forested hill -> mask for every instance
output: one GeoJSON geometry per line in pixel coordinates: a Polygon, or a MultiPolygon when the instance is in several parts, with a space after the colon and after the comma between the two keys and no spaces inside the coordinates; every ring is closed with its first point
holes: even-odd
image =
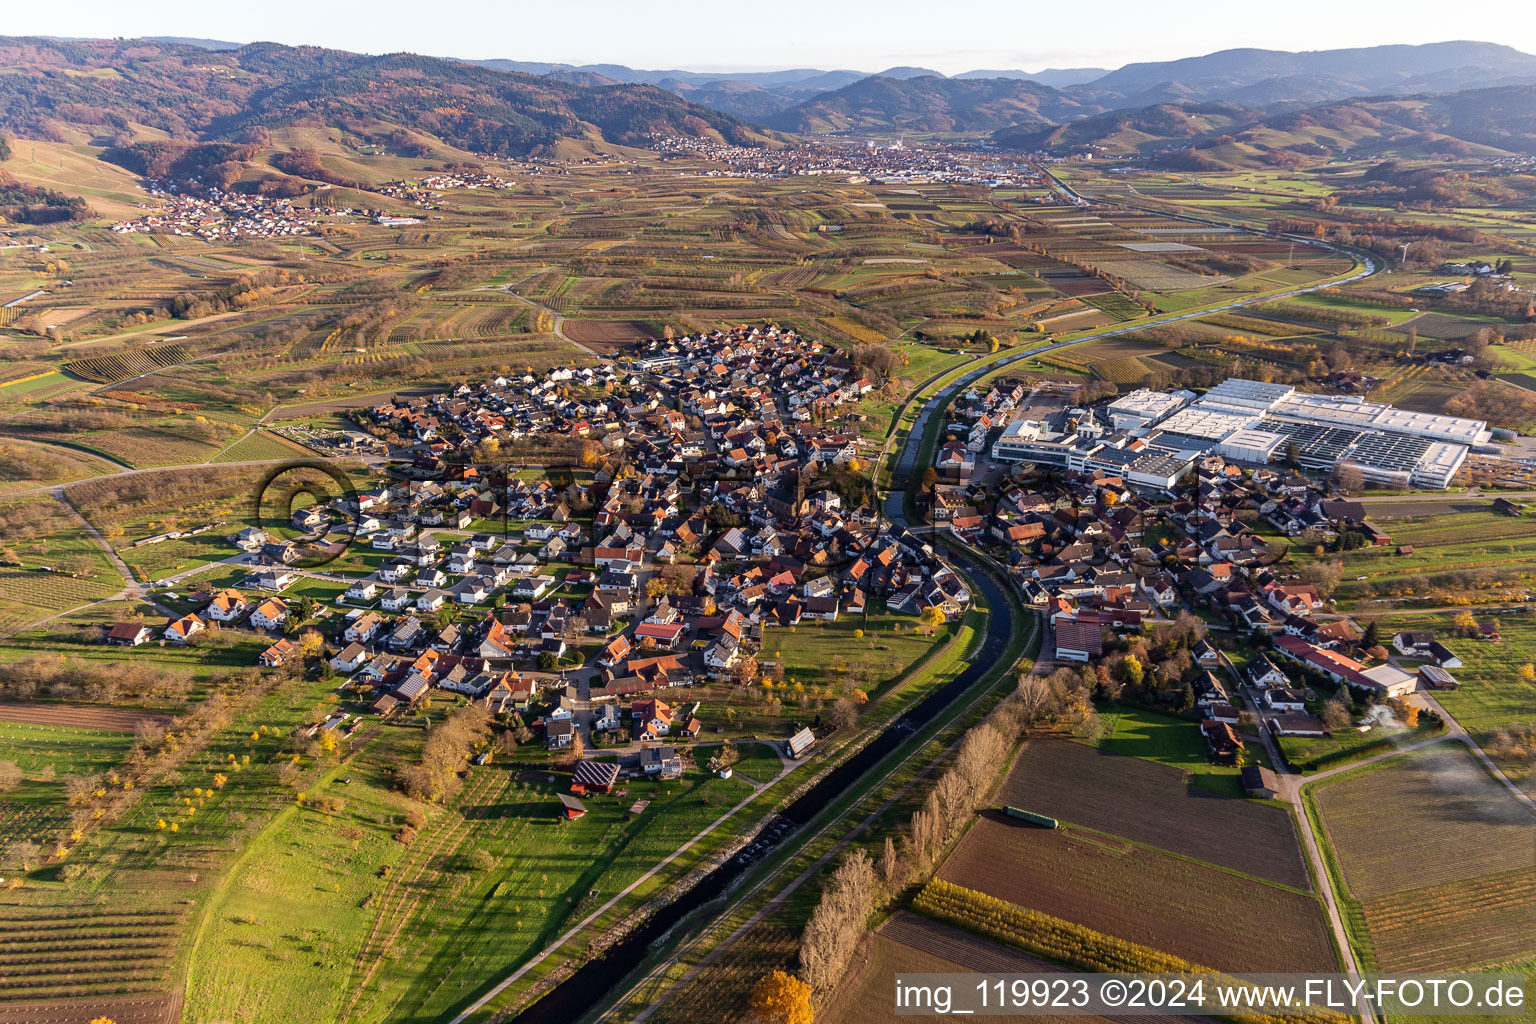
{"type": "Polygon", "coordinates": [[[1208,170],[1259,163],[1279,166],[1321,160],[1333,155],[1430,157],[1489,156],[1536,153],[1536,85],[1517,85],[1430,95],[1371,97],[1333,102],[1299,110],[1271,112],[1218,103],[1159,104],[1137,109],[1106,112],[1059,126],[1024,125],[995,132],[993,138],[1000,146],[1062,153],[1095,152],[1107,155],[1155,157],[1168,165],[1188,170],[1208,170]]]}
{"type": "Polygon", "coordinates": [[[869,77],[825,93],[764,119],[765,123],[785,131],[809,133],[857,130],[893,130],[935,132],[991,131],[1007,126],[1046,126],[1103,110],[1103,106],[1086,105],[1065,92],[1032,81],[1002,78],[966,79],[923,75],[904,79],[884,75],[869,77]]]}
{"type": "Polygon", "coordinates": [[[145,40],[60,40],[0,36],[0,129],[21,136],[64,141],[85,138],[104,144],[127,143],[142,126],[185,139],[234,139],[253,129],[302,125],[331,126],[377,134],[396,128],[429,134],[461,149],[497,155],[526,155],[567,138],[639,146],[656,133],[718,138],[748,144],[762,136],[732,116],[711,110],[650,85],[589,86],[410,54],[370,56],[320,48],[258,43],[218,52],[186,44],[145,40]]]}

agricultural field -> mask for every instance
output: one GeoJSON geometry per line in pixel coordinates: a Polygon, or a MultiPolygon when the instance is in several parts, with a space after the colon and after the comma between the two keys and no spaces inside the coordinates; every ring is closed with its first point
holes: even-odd
{"type": "Polygon", "coordinates": [[[1449,742],[1327,781],[1311,794],[1323,838],[1331,845],[1353,939],[1368,964],[1385,971],[1430,972],[1494,966],[1528,959],[1536,949],[1536,876],[1532,840],[1536,832],[1536,815],[1517,801],[1457,744],[1449,742]],[[1392,815],[1381,815],[1381,807],[1394,807],[1392,815]]]}
{"type": "Polygon", "coordinates": [[[221,448],[217,443],[187,436],[169,425],[162,427],[134,427],[82,435],[82,444],[133,468],[155,467],[204,462],[216,456],[221,448]]]}
{"type": "Polygon", "coordinates": [[[625,351],[638,342],[655,336],[659,333],[656,328],[647,322],[635,321],[623,321],[567,320],[563,325],[564,334],[573,341],[605,355],[616,355],[625,351]]]}
{"type": "Polygon", "coordinates": [[[998,796],[1002,802],[1100,832],[1111,833],[1139,843],[1296,888],[1311,887],[1289,812],[1283,807],[1239,797],[1221,797],[1187,783],[1181,769],[1109,752],[1076,742],[1044,738],[1031,741],[1021,753],[998,796]]]}
{"type": "Polygon", "coordinates": [[[165,716],[119,708],[89,705],[73,705],[58,703],[20,703],[0,702],[0,722],[52,726],[62,726],[99,733],[132,733],[144,725],[165,725],[165,716]]]}
{"type": "MultiPolygon", "coordinates": [[[[25,775],[35,778],[76,775],[88,775],[107,770],[121,761],[133,744],[133,733],[119,729],[104,729],[13,720],[0,717],[0,750],[11,754],[25,775]]],[[[79,709],[87,714],[91,709],[79,709]]]]}
{"type": "Polygon", "coordinates": [[[1314,793],[1323,826],[1336,853],[1344,881],[1353,895],[1364,900],[1422,887],[1445,884],[1531,867],[1536,819],[1459,744],[1449,741],[1322,784],[1314,793]],[[1393,808],[1393,814],[1382,815],[1383,807],[1393,808]]]}
{"type": "Polygon", "coordinates": [[[29,490],[48,483],[70,482],[90,477],[105,475],[116,471],[117,467],[103,459],[72,448],[8,438],[0,442],[0,496],[10,492],[29,490]]]}
{"type": "Polygon", "coordinates": [[[264,431],[259,431],[235,442],[217,453],[212,462],[217,463],[255,461],[272,461],[313,457],[314,452],[276,434],[264,431]]]}
{"type": "Polygon", "coordinates": [[[1206,966],[1229,971],[1277,971],[1332,970],[1336,959],[1320,902],[1312,895],[1148,849],[1111,835],[1064,826],[1056,830],[1034,827],[996,813],[985,813],[939,870],[940,879],[1206,966]]]}
{"type": "Polygon", "coordinates": [[[413,743],[416,730],[393,727],[353,763],[347,784],[334,782],[315,795],[343,800],[344,810],[324,814],[304,809],[288,812],[267,832],[211,906],[209,927],[194,952],[189,1012],[224,1018],[261,990],[270,1000],[274,976],[287,1013],[388,1020],[443,1016],[548,942],[565,925],[586,915],[751,791],[747,781],[691,778],[670,783],[632,782],[615,795],[586,797],[588,816],[576,822],[562,821],[555,795],[566,790],[568,776],[525,771],[511,765],[476,770],[455,802],[434,814],[408,846],[395,838],[409,802],[391,789],[388,765],[413,743]],[[625,811],[638,798],[652,805],[634,822],[625,811]]]}
{"type": "Polygon", "coordinates": [[[1360,913],[1377,963],[1382,970],[1409,973],[1462,970],[1474,966],[1501,965],[1530,955],[1536,948],[1536,868],[1528,867],[1435,886],[1408,890],[1361,901],[1360,913]]]}
{"type": "Polygon", "coordinates": [[[186,924],[187,907],[166,902],[158,909],[124,910],[92,903],[44,908],[7,906],[0,914],[0,962],[9,965],[0,975],[0,1021],[25,1011],[13,1004],[25,1001],[69,1001],[90,999],[100,1010],[120,1002],[164,1013],[180,1001],[162,994],[172,983],[175,943],[186,924]]]}
{"type": "Polygon", "coordinates": [[[5,560],[13,564],[0,568],[0,634],[4,634],[57,613],[109,597],[123,587],[123,579],[94,541],[85,535],[66,507],[47,495],[15,499],[0,506],[0,543],[5,549],[5,560]]]}
{"type": "MultiPolygon", "coordinates": [[[[765,964],[783,964],[786,968],[792,964],[799,945],[799,930],[779,923],[765,921],[754,927],[749,941],[738,942],[711,965],[708,982],[689,985],[660,1006],[652,1018],[659,1024],[695,1024],[700,1021],[723,1019],[735,1010],[743,996],[762,975],[765,964]]],[[[828,1014],[827,1019],[837,1019],[828,1014]]]]}
{"type": "Polygon", "coordinates": [[[190,357],[187,348],[179,343],[127,351],[110,355],[82,357],[65,363],[63,369],[69,374],[84,380],[106,384],[153,372],[161,368],[186,361],[190,357]]]}
{"type": "Polygon", "coordinates": [[[1343,579],[1335,594],[1342,610],[1367,614],[1410,609],[1417,603],[1429,608],[1494,606],[1503,608],[1520,603],[1536,586],[1531,558],[1536,557],[1536,519],[1506,516],[1489,511],[1487,499],[1446,502],[1391,502],[1375,506],[1379,525],[1393,538],[1389,546],[1359,548],[1343,554],[1343,579]]]}
{"type": "MultiPolygon", "coordinates": [[[[827,1018],[856,1024],[884,1024],[893,1014],[892,978],[897,974],[978,972],[1007,974],[1065,972],[1061,966],[1043,958],[999,944],[947,924],[925,918],[908,911],[898,911],[867,938],[867,954],[858,961],[859,970],[850,974],[826,1012],[827,1018]]],[[[1075,1019],[1085,1024],[1105,1024],[1106,1018],[1087,1016],[1070,1018],[1042,1015],[1033,1018],[1057,1024],[1075,1019]]],[[[977,1014],[966,1019],[999,1023],[1016,1018],[977,1014]]]]}

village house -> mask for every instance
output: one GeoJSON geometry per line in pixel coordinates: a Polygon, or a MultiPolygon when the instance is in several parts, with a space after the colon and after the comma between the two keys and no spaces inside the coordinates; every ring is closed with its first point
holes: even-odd
{"type": "Polygon", "coordinates": [[[170,621],[164,629],[162,635],[167,641],[177,644],[185,644],[191,637],[207,628],[205,623],[197,614],[189,614],[177,619],[170,621]]]}
{"type": "Polygon", "coordinates": [[[243,617],[248,607],[246,600],[238,590],[226,589],[215,594],[204,610],[209,619],[222,623],[233,623],[243,617]]]}
{"type": "Polygon", "coordinates": [[[107,644],[133,646],[139,646],[149,641],[152,637],[152,631],[141,622],[121,622],[113,625],[106,635],[107,644]]]}
{"type": "Polygon", "coordinates": [[[288,619],[291,613],[289,605],[280,598],[269,598],[264,601],[250,614],[250,625],[257,629],[267,631],[280,629],[288,619]]]}

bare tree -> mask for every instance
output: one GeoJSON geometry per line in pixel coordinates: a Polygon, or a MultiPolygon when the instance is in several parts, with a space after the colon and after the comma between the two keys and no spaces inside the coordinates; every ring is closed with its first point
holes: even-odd
{"type": "Polygon", "coordinates": [[[1339,489],[1352,493],[1357,493],[1365,487],[1366,481],[1362,471],[1359,467],[1351,463],[1341,462],[1336,468],[1333,474],[1333,482],[1339,489]]]}
{"type": "Polygon", "coordinates": [[[902,860],[898,853],[895,841],[892,836],[886,836],[880,860],[880,873],[887,890],[894,893],[901,889],[907,877],[907,866],[902,860]]]}
{"type": "Polygon", "coordinates": [[[871,914],[882,894],[882,888],[870,858],[861,850],[856,850],[842,862],[833,874],[802,935],[799,957],[802,977],[818,993],[830,992],[840,980],[871,914]]]}
{"type": "Polygon", "coordinates": [[[23,872],[30,871],[40,852],[38,844],[29,840],[19,840],[9,844],[8,851],[12,859],[21,864],[23,872]]]}
{"type": "Polygon", "coordinates": [[[1020,673],[1016,690],[1016,694],[1026,727],[1032,727],[1053,716],[1056,705],[1056,696],[1046,678],[1030,671],[1020,673]]]}
{"type": "Polygon", "coordinates": [[[852,699],[844,698],[834,702],[829,716],[832,725],[839,730],[849,728],[856,724],[858,715],[857,705],[852,699]]]}
{"type": "Polygon", "coordinates": [[[1341,695],[1336,695],[1322,706],[1320,716],[1326,728],[1330,731],[1335,731],[1346,728],[1351,724],[1351,716],[1349,708],[1341,695]]]}

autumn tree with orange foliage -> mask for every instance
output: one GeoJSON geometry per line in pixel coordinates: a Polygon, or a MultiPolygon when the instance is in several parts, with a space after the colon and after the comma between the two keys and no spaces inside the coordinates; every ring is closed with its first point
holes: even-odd
{"type": "Polygon", "coordinates": [[[752,1019],[763,1024],[812,1024],[813,1016],[810,1000],[811,987],[800,979],[781,970],[776,970],[757,981],[749,1001],[749,1009],[752,1019]]]}

